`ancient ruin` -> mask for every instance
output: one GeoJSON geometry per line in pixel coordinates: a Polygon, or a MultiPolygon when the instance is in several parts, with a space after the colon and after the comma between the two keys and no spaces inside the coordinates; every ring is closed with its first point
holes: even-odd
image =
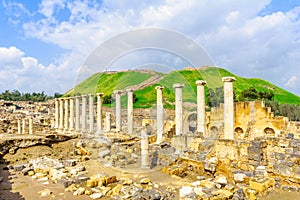
{"type": "MultiPolygon", "coordinates": [[[[41,181],[60,184],[65,191],[77,196],[86,195],[93,199],[104,197],[119,197],[123,199],[176,199],[180,198],[195,199],[255,199],[266,192],[274,188],[290,191],[300,191],[300,122],[293,122],[285,117],[275,117],[270,108],[266,107],[262,101],[244,102],[233,103],[233,91],[234,77],[223,77],[224,87],[224,104],[205,112],[205,80],[197,80],[197,104],[194,110],[184,110],[182,92],[184,85],[180,83],[172,85],[175,91],[175,110],[164,109],[164,86],[156,86],[157,101],[155,108],[145,109],[133,109],[133,88],[125,91],[115,90],[113,96],[116,100],[114,108],[102,107],[102,93],[60,98],[46,103],[25,104],[21,102],[16,102],[7,108],[3,103],[1,107],[3,117],[1,122],[3,135],[21,135],[23,139],[9,143],[7,139],[3,138],[0,151],[3,155],[8,153],[14,155],[18,148],[43,144],[51,145],[51,141],[64,140],[63,136],[78,139],[69,148],[74,150],[69,152],[67,156],[60,155],[58,160],[46,157],[34,159],[26,163],[8,166],[7,169],[41,181]],[[92,176],[88,176],[84,164],[89,162],[103,170],[115,169],[121,177],[100,172],[92,176]],[[151,173],[168,178],[160,183],[155,181],[151,173]],[[127,108],[122,108],[121,95],[127,95],[127,108]],[[25,139],[27,134],[37,135],[37,139],[33,139],[29,142],[25,139]],[[125,178],[119,173],[132,174],[125,178]],[[17,104],[23,109],[16,109],[17,104]]],[[[40,196],[47,196],[52,194],[47,190],[41,190],[40,196]]]]}

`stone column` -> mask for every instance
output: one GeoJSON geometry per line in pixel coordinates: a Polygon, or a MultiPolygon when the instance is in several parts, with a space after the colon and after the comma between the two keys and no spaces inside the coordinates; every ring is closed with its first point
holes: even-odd
{"type": "Polygon", "coordinates": [[[33,119],[31,116],[29,119],[29,134],[33,134],[33,119]]]}
{"type": "Polygon", "coordinates": [[[233,140],[234,138],[234,111],[233,92],[233,83],[236,79],[233,77],[223,77],[222,80],[224,83],[224,139],[228,139],[233,140]]]}
{"type": "Polygon", "coordinates": [[[92,94],[87,95],[89,96],[89,133],[94,133],[94,95],[92,94]]]}
{"type": "Polygon", "coordinates": [[[162,90],[165,88],[162,86],[156,86],[157,94],[157,138],[156,142],[159,143],[163,142],[162,141],[163,132],[164,124],[164,114],[163,99],[162,90]]]}
{"type": "Polygon", "coordinates": [[[103,93],[97,93],[97,132],[99,135],[102,131],[102,99],[103,93]]]}
{"type": "Polygon", "coordinates": [[[79,132],[80,130],[80,96],[75,96],[75,128],[76,132],[79,132]]]}
{"type": "Polygon", "coordinates": [[[175,106],[175,110],[176,128],[176,135],[182,135],[183,133],[183,108],[182,93],[182,89],[184,86],[184,84],[174,84],[173,86],[175,89],[175,100],[176,98],[175,106]]]}
{"type": "Polygon", "coordinates": [[[53,128],[59,128],[59,99],[55,98],[55,127],[53,128]]]}
{"type": "Polygon", "coordinates": [[[64,104],[63,100],[64,102],[63,98],[60,98],[59,101],[60,104],[59,109],[59,129],[62,130],[63,130],[64,126],[64,120],[63,122],[64,118],[64,106],[63,102],[64,104]]]}
{"type": "Polygon", "coordinates": [[[22,120],[22,134],[25,134],[25,130],[26,122],[24,118],[22,120]]]}
{"type": "Polygon", "coordinates": [[[72,131],[74,130],[74,97],[70,97],[69,99],[70,107],[70,118],[69,122],[70,122],[69,126],[69,130],[72,131]]]}
{"type": "Polygon", "coordinates": [[[206,85],[206,81],[202,80],[198,80],[196,81],[197,89],[197,132],[202,132],[204,137],[206,137],[206,123],[205,100],[205,93],[204,86],[206,85]]]}
{"type": "Polygon", "coordinates": [[[134,117],[133,114],[133,91],[132,89],[128,89],[127,92],[128,101],[127,110],[127,117],[128,121],[127,119],[128,127],[128,134],[133,134],[134,125],[133,118],[134,117]]]}
{"type": "Polygon", "coordinates": [[[18,133],[21,134],[21,121],[22,120],[18,119],[18,133]]]}
{"type": "Polygon", "coordinates": [[[64,115],[65,113],[64,117],[65,117],[64,121],[65,125],[64,126],[64,130],[68,130],[69,128],[69,102],[68,98],[64,98],[65,108],[65,110],[64,115]]]}
{"type": "Polygon", "coordinates": [[[116,131],[121,131],[121,124],[122,126],[121,121],[121,91],[119,90],[118,90],[114,91],[114,92],[116,99],[116,114],[115,118],[116,124],[116,131]]]}
{"type": "Polygon", "coordinates": [[[81,119],[82,123],[81,132],[86,133],[87,131],[87,95],[83,95],[81,96],[82,98],[82,112],[81,119]]]}
{"type": "Polygon", "coordinates": [[[149,145],[148,138],[147,134],[143,131],[142,130],[141,137],[142,135],[141,142],[141,168],[148,168],[150,167],[149,154],[149,145]]]}
{"type": "Polygon", "coordinates": [[[111,113],[110,112],[106,112],[105,125],[105,129],[108,133],[111,129],[111,113]]]}

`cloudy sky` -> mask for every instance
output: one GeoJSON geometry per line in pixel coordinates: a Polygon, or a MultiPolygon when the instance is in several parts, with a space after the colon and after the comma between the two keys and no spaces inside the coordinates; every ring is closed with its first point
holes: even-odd
{"type": "MultiPolygon", "coordinates": [[[[262,78],[300,96],[300,0],[250,0],[246,1],[234,0],[213,1],[209,0],[154,0],[150,1],[130,0],[123,1],[115,0],[105,0],[101,1],[93,0],[33,0],[29,1],[21,0],[0,0],[0,91],[17,89],[23,92],[44,91],[51,96],[55,92],[63,93],[74,86],[80,68],[92,52],[106,41],[122,33],[141,28],[159,28],[175,31],[192,39],[206,51],[217,66],[227,69],[240,76],[262,78]]],[[[119,61],[114,62],[114,69],[122,68],[129,63],[132,67],[149,63],[155,63],[177,69],[184,67],[185,63],[173,55],[171,56],[151,50],[125,56],[119,61]],[[156,59],[163,54],[165,59],[156,59]],[[137,58],[145,59],[140,63],[137,58]]]]}

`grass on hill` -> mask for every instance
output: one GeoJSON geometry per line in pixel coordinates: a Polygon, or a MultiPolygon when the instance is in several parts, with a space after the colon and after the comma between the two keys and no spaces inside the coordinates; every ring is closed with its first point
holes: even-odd
{"type": "MultiPolygon", "coordinates": [[[[208,88],[217,89],[215,88],[223,87],[222,77],[228,76],[232,76],[236,78],[236,80],[233,84],[236,95],[240,95],[242,91],[254,87],[258,92],[263,91],[272,91],[274,94],[274,100],[278,101],[279,104],[300,104],[300,97],[282,89],[264,80],[257,78],[244,78],[233,74],[225,69],[213,67],[208,67],[194,70],[178,70],[165,74],[162,80],[155,84],[134,92],[138,100],[134,104],[134,108],[148,108],[156,105],[156,86],[161,85],[165,87],[163,91],[164,102],[166,108],[174,108],[175,94],[175,90],[172,85],[178,83],[184,84],[183,93],[183,101],[196,103],[196,97],[197,91],[195,82],[198,80],[204,80],[208,83],[205,87],[205,92],[208,93],[208,88]]],[[[143,73],[136,71],[130,71],[128,72],[120,72],[111,74],[107,73],[97,73],[87,79],[68,92],[67,94],[74,94],[78,93],[82,94],[102,92],[106,95],[112,94],[113,90],[121,90],[128,86],[138,84],[146,80],[153,75],[149,73],[143,73]]],[[[126,103],[126,98],[122,97],[124,100],[126,103]]]]}

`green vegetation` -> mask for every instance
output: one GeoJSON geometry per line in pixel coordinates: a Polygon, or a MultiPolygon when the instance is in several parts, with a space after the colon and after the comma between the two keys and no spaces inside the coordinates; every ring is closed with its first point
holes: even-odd
{"type": "MultiPolygon", "coordinates": [[[[43,101],[50,99],[54,98],[53,97],[45,95],[44,92],[38,93],[35,92],[31,93],[21,93],[17,90],[13,90],[11,93],[8,89],[0,94],[0,98],[1,100],[12,101],[34,101],[38,102],[43,101]]],[[[60,94],[56,93],[55,93],[56,96],[60,94]]]]}
{"type": "MultiPolygon", "coordinates": [[[[183,100],[186,102],[191,102],[196,103],[196,95],[197,91],[195,82],[198,80],[204,80],[208,83],[205,87],[207,105],[216,106],[221,102],[223,97],[221,93],[223,85],[222,77],[228,76],[232,76],[236,78],[236,80],[233,84],[235,93],[235,100],[237,101],[252,100],[249,98],[245,98],[245,93],[251,88],[255,88],[255,92],[259,95],[254,99],[269,100],[271,99],[266,97],[270,94],[272,97],[272,101],[276,101],[278,105],[287,104],[291,104],[300,105],[300,97],[282,89],[264,80],[256,78],[243,78],[235,75],[225,69],[213,67],[207,67],[196,70],[178,70],[165,74],[161,80],[157,84],[148,85],[141,89],[134,92],[137,99],[133,106],[136,108],[148,108],[156,105],[156,92],[155,87],[160,84],[166,88],[163,91],[164,100],[166,108],[174,108],[175,95],[174,92],[173,84],[177,83],[181,83],[185,85],[183,89],[183,100]]],[[[153,73],[144,73],[137,71],[127,71],[129,72],[107,73],[97,73],[87,79],[65,94],[65,95],[84,94],[90,93],[103,92],[105,96],[110,96],[114,90],[121,90],[129,86],[138,84],[153,76],[153,73]]]]}
{"type": "Polygon", "coordinates": [[[129,86],[136,85],[146,80],[152,76],[152,74],[148,73],[144,73],[136,71],[131,71],[127,72],[105,73],[97,73],[93,75],[76,86],[66,93],[64,96],[73,96],[79,94],[85,94],[102,92],[106,95],[110,95],[112,94],[114,90],[121,90],[129,86]]]}

